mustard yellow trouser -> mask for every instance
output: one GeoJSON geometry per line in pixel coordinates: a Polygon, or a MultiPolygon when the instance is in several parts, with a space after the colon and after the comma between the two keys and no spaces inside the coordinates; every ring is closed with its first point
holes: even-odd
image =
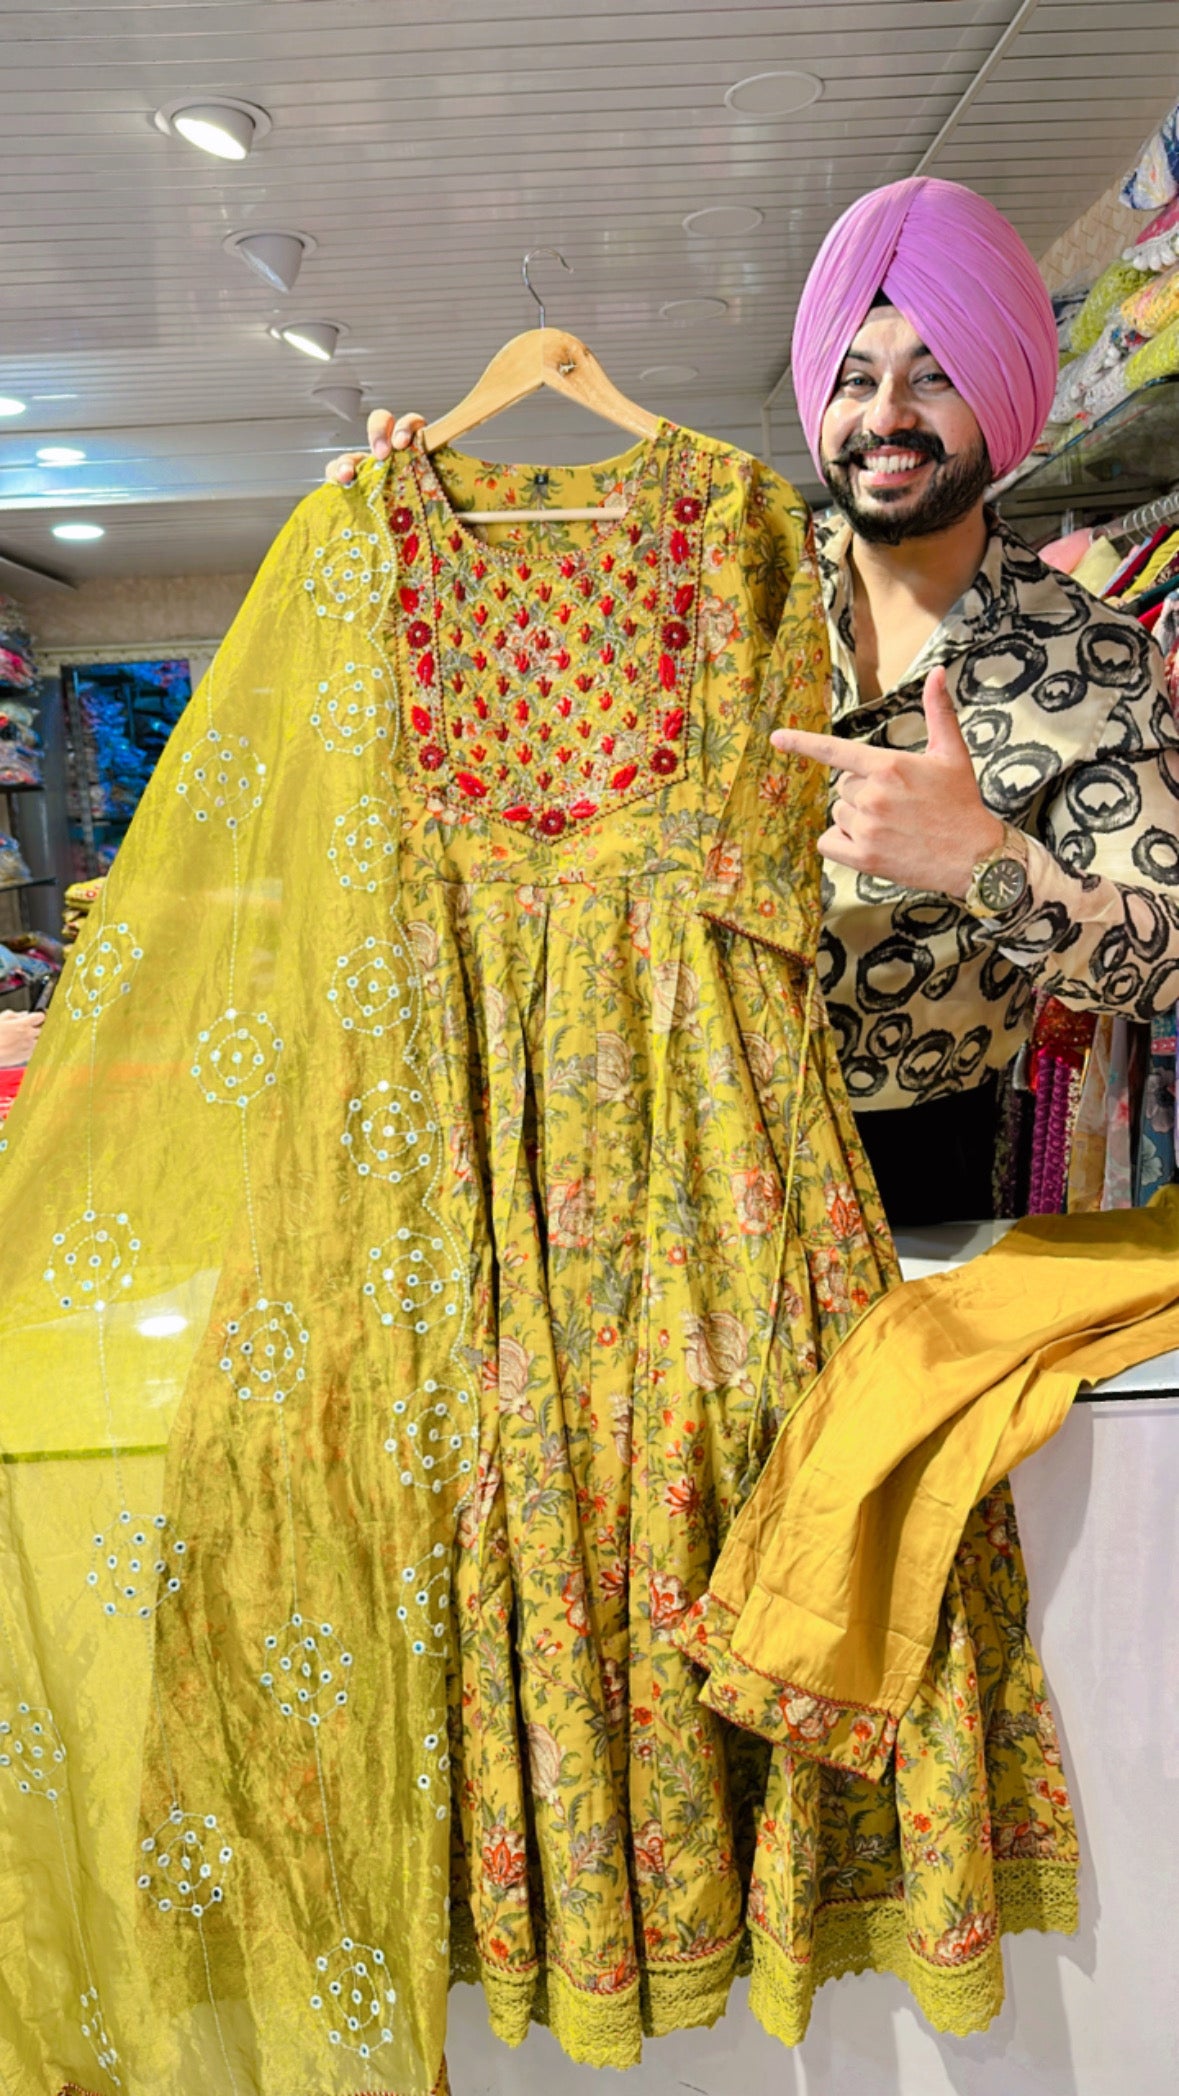
{"type": "Polygon", "coordinates": [[[1170,1187],[1145,1210],[1026,1220],[967,1266],[895,1289],[874,1306],[835,1353],[786,1424],[714,1568],[711,1584],[678,1629],[676,1643],[710,1672],[701,1699],[724,1715],[803,1755],[878,1778],[889,1757],[898,1721],[912,1702],[932,1645],[945,1584],[969,1512],[1000,1478],[1057,1432],[1078,1389],[1179,1346],[1179,1187],[1170,1187]]]}

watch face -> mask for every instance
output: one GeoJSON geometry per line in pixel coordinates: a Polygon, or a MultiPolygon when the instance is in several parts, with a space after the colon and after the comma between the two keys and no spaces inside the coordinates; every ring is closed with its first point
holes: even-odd
{"type": "Polygon", "coordinates": [[[984,869],[978,880],[978,894],[984,908],[993,914],[1000,914],[1012,908],[1022,897],[1027,885],[1027,873],[1020,860],[1012,856],[1004,856],[997,859],[984,869]]]}

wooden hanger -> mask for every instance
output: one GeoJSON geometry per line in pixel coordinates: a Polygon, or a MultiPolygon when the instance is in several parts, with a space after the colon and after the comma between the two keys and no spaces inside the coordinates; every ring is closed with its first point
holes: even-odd
{"type": "MultiPolygon", "coordinates": [[[[525,285],[540,309],[540,326],[513,338],[495,355],[472,390],[449,413],[426,428],[418,440],[428,453],[456,440],[545,386],[641,438],[653,439],[660,425],[658,417],[621,394],[584,342],[564,331],[545,327],[545,305],[531,283],[528,266],[535,255],[550,254],[568,271],[571,267],[555,249],[535,249],[524,256],[522,271],[525,285]]],[[[627,515],[626,508],[617,505],[592,508],[504,508],[492,511],[455,511],[465,523],[616,521],[627,515]]]]}

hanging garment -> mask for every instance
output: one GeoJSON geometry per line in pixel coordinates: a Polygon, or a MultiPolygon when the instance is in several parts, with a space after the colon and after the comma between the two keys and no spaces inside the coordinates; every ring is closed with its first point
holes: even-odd
{"type": "Polygon", "coordinates": [[[1070,1214],[1101,1209],[1106,1172],[1108,1127],[1107,1100],[1114,1028],[1117,1023],[1108,1013],[1096,1016],[1093,1040],[1086,1060],[1074,1124],[1066,1206],[1070,1214]]]}
{"type": "Polygon", "coordinates": [[[1174,526],[1168,526],[1163,532],[1153,550],[1138,569],[1134,571],[1132,579],[1116,594],[1133,611],[1137,599],[1152,588],[1164,575],[1174,557],[1179,540],[1179,535],[1174,526]]]}
{"type": "Polygon", "coordinates": [[[1118,1016],[1112,1028],[1106,1083],[1105,1110],[1106,1129],[1104,1181],[1100,1206],[1105,1210],[1125,1209],[1133,1206],[1133,1159],[1136,1103],[1134,1091],[1133,1040],[1130,1023],[1118,1016]]]}
{"type": "MultiPolygon", "coordinates": [[[[1113,601],[1129,593],[1155,552],[1171,537],[1172,525],[1164,523],[1153,530],[1145,541],[1135,547],[1119,561],[1116,571],[1102,589],[1101,594],[1105,601],[1113,601]]],[[[1112,551],[1114,542],[1110,540],[1097,540],[1096,544],[1112,551]]]]}
{"type": "Polygon", "coordinates": [[[1176,1062],[1177,1048],[1176,1015],[1173,1011],[1155,1016],[1150,1028],[1150,1049],[1143,1094],[1136,1165],[1134,1195],[1136,1207],[1147,1203],[1158,1189],[1176,1179],[1176,1062]]]}
{"type": "Polygon", "coordinates": [[[1103,597],[1111,582],[1115,581],[1125,564],[1120,558],[1112,540],[1097,537],[1072,573],[1074,580],[1095,596],[1103,597]]]}
{"type": "Polygon", "coordinates": [[[1083,1074],[1097,1021],[1092,1012],[1078,1012],[1049,997],[1038,1011],[1033,1031],[1029,1078],[1035,1101],[1032,1129],[1027,1214],[1061,1214],[1066,1208],[1073,1134],[1082,1093],[1083,1074]]]}
{"type": "MultiPolygon", "coordinates": [[[[40,2096],[70,2083],[114,2096],[432,2090],[440,2079],[450,1976],[481,1977],[497,2032],[515,2042],[541,2017],[578,2059],[627,2065],[649,2032],[715,2019],[744,1946],[755,1820],[789,1843],[783,1772],[698,1705],[691,1668],[670,1642],[789,1405],[896,1270],[814,985],[824,787],[819,768],[782,762],[769,730],[824,726],[829,657],[804,508],[786,485],[743,455],[667,425],[614,466],[538,471],[411,455],[308,499],[282,534],[163,759],[79,937],[10,1121],[0,1183],[5,1269],[0,1464],[0,2056],[8,2090],[40,2096]],[[468,533],[453,505],[621,500],[624,523],[468,533]]],[[[765,1944],[766,1990],[803,2001],[795,1960],[765,1944]]]]}
{"type": "Polygon", "coordinates": [[[1040,546],[1037,550],[1040,558],[1046,565],[1066,574],[1075,574],[1082,559],[1091,552],[1094,543],[1092,527],[1087,526],[1074,529],[1063,537],[1040,546]]]}

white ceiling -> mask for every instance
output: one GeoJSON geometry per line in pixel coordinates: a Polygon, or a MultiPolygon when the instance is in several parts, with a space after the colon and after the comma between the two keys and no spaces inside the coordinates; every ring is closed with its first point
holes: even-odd
{"type": "MultiPolygon", "coordinates": [[[[673,417],[760,450],[759,405],[781,372],[802,277],[827,226],[863,190],[912,172],[1018,10],[1018,0],[796,0],[776,5],[704,4],[704,0],[307,0],[46,0],[21,8],[7,0],[0,21],[0,391],[28,401],[28,415],[0,426],[0,551],[71,577],[249,568],[348,432],[310,399],[314,386],[342,376],[362,382],[367,402],[438,413],[460,397],[499,343],[535,317],[518,278],[524,249],[555,244],[575,270],[538,263],[551,317],[588,339],[620,386],[673,417]],[[222,164],[152,127],[158,105],[223,93],[262,104],[275,124],[244,164],[222,164]],[[270,226],[304,230],[318,243],[291,298],[275,295],[221,244],[228,234],[270,226]],[[822,99],[789,118],[747,120],[724,106],[725,89],[751,72],[798,66],[823,79],[822,99]],[[285,319],[337,320],[349,329],[328,368],[270,339],[267,326],[285,319]],[[684,215],[716,203],[755,204],[765,220],[739,241],[693,238],[684,215]],[[711,293],[730,302],[724,317],[686,327],[658,317],[665,301],[711,293]],[[61,546],[49,533],[61,515],[94,515],[108,535],[94,547],[61,546]],[[80,469],[37,468],[36,443],[74,436],[90,456],[80,469]],[[675,390],[642,381],[644,369],[671,361],[695,364],[700,378],[675,390]]],[[[1009,213],[1038,253],[1121,171],[1179,91],[1179,7],[1174,0],[1042,0],[936,159],[934,172],[974,184],[1009,213]]],[[[475,441],[492,456],[593,457],[618,446],[550,400],[539,400],[475,441]]],[[[810,474],[786,391],[774,418],[775,462],[805,483],[810,474]]]]}

